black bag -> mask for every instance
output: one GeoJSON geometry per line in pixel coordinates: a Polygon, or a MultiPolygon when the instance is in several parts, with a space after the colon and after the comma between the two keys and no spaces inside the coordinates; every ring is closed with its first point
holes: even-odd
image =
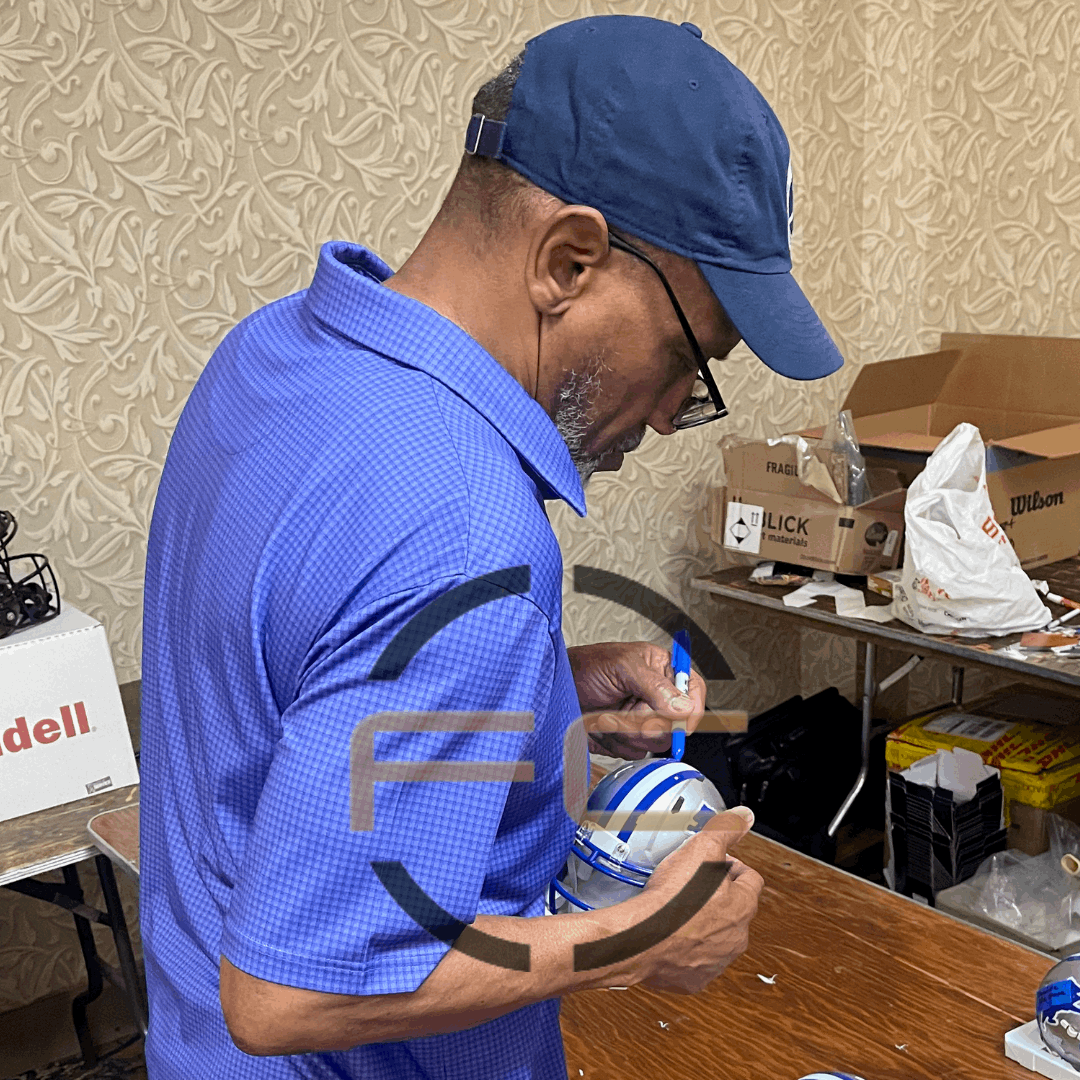
{"type": "MultiPolygon", "coordinates": [[[[827,827],[853,785],[859,771],[861,715],[834,687],[808,698],[794,697],[751,719],[746,734],[704,733],[689,736],[684,760],[696,767],[716,785],[728,806],[743,804],[754,810],[756,821],[754,830],[806,853],[833,862],[836,844],[826,834],[827,827]]],[[[869,783],[883,817],[884,795],[880,782],[869,783]]]]}

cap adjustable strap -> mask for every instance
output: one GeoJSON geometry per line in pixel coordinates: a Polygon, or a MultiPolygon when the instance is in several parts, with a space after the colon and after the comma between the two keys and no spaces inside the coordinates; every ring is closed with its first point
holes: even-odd
{"type": "Polygon", "coordinates": [[[491,157],[498,157],[502,149],[506,127],[505,122],[492,120],[480,114],[474,114],[469,123],[465,139],[465,149],[467,154],[491,157]]]}

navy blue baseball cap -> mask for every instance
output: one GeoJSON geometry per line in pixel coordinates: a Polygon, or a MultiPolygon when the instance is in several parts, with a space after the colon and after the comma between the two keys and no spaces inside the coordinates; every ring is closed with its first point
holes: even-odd
{"type": "Polygon", "coordinates": [[[673,253],[694,260],[745,342],[768,367],[789,378],[806,380],[824,377],[842,366],[842,356],[791,273],[790,248],[793,188],[788,141],[773,110],[745,75],[702,38],[700,29],[645,17],[613,15],[586,18],[559,25],[529,41],[504,123],[474,115],[466,136],[466,152],[496,158],[558,199],[598,209],[612,226],[673,253]]]}

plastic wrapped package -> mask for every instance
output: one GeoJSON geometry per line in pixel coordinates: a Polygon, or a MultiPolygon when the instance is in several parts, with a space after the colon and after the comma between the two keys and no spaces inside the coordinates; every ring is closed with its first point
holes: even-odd
{"type": "MultiPolygon", "coordinates": [[[[768,446],[787,445],[794,451],[797,478],[802,483],[817,490],[831,501],[844,505],[857,506],[872,497],[866,467],[855,436],[849,411],[831,421],[822,439],[808,438],[798,434],[787,434],[765,440],[768,446]]],[[[730,434],[724,436],[719,443],[721,450],[757,443],[761,440],[730,434]]],[[[896,474],[881,470],[893,483],[886,484],[885,491],[900,485],[896,474]]]]}
{"type": "Polygon", "coordinates": [[[830,469],[837,487],[845,497],[848,506],[858,506],[869,500],[871,494],[868,482],[866,464],[856,435],[851,410],[844,410],[836,415],[826,427],[820,441],[820,448],[830,457],[830,469]]]}
{"type": "Polygon", "coordinates": [[[1080,826],[1052,813],[1049,818],[1050,849],[1035,857],[1012,849],[989,856],[980,866],[970,883],[978,890],[977,909],[1000,924],[1041,942],[1053,952],[1080,940],[1080,878],[1063,869],[1062,859],[1080,866],[1080,826]]]}
{"type": "Polygon", "coordinates": [[[1061,865],[1067,856],[1071,856],[1073,860],[1080,858],[1080,825],[1058,814],[1049,814],[1047,820],[1047,826],[1049,845],[1049,853],[1055,857],[1061,865]]]}

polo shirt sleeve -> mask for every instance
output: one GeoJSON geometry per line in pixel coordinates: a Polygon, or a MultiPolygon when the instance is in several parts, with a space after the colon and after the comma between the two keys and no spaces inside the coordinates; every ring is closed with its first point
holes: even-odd
{"type": "Polygon", "coordinates": [[[239,969],[271,982],[327,992],[358,995],[415,991],[450,947],[421,925],[389,894],[375,867],[403,882],[400,866],[434,905],[465,924],[482,911],[508,911],[484,891],[485,871],[497,833],[514,831],[503,815],[512,781],[505,779],[372,779],[375,762],[515,762],[527,760],[546,724],[557,657],[547,617],[528,596],[507,594],[457,616],[444,626],[424,623],[433,602],[463,580],[457,577],[341,615],[310,652],[295,701],[287,708],[224,923],[221,951],[239,969]],[[463,731],[381,731],[391,713],[459,713],[463,731]],[[394,637],[412,642],[412,657],[396,679],[371,680],[368,676],[394,637]],[[532,730],[494,730],[474,714],[532,714],[532,730]],[[371,805],[370,828],[356,828],[358,804],[371,805]]]}

